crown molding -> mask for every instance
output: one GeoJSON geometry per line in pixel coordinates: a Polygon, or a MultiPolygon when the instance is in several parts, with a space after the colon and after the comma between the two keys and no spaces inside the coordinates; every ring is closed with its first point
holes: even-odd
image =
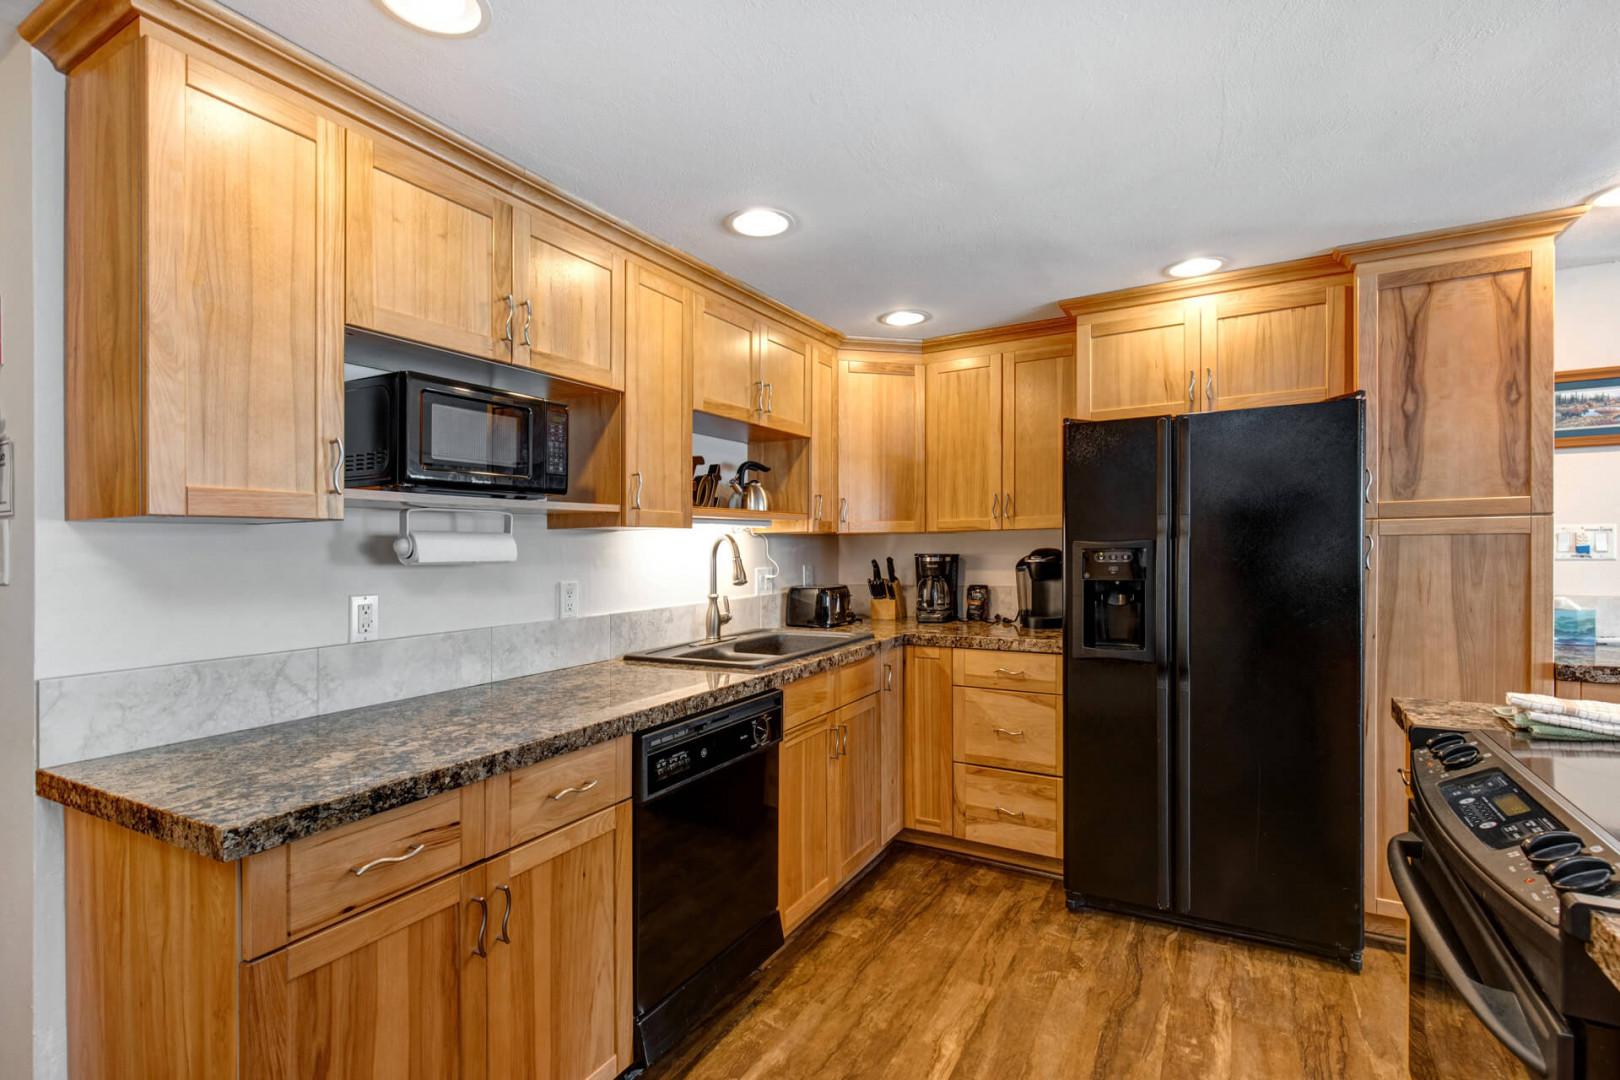
{"type": "Polygon", "coordinates": [[[926,354],[1005,342],[1074,332],[1074,318],[1068,314],[1044,319],[1004,324],[925,339],[921,343],[921,351],[926,354]]]}
{"type": "Polygon", "coordinates": [[[1349,266],[1333,254],[1321,254],[1305,258],[1134,287],[1060,301],[1058,306],[1071,318],[1094,313],[1161,302],[1187,299],[1240,289],[1346,274],[1349,266]]]}
{"type": "Polygon", "coordinates": [[[924,342],[919,339],[892,339],[859,336],[861,337],[845,337],[839,347],[841,351],[852,351],[866,353],[885,353],[917,357],[922,354],[924,342]]]}
{"type": "Polygon", "coordinates": [[[1548,211],[1349,245],[1335,249],[1333,255],[1351,266],[1370,261],[1414,255],[1466,245],[1556,237],[1591,210],[1588,203],[1548,211]]]}
{"type": "Polygon", "coordinates": [[[318,102],[339,118],[374,129],[483,182],[609,240],[652,265],[684,277],[727,299],[744,304],[832,347],[844,340],[841,332],[775,300],[715,268],[657,240],[612,215],[562,190],[542,177],[498,155],[212,0],[45,0],[19,24],[18,33],[66,74],[133,21],[141,21],[218,53],[261,76],[318,102]]]}

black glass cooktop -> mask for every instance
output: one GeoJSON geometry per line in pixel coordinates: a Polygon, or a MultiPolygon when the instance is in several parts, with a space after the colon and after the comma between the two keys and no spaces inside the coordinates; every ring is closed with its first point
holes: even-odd
{"type": "Polygon", "coordinates": [[[1497,737],[1507,745],[1514,758],[1565,800],[1591,819],[1613,838],[1620,839],[1620,742],[1573,743],[1503,735],[1497,737]]]}

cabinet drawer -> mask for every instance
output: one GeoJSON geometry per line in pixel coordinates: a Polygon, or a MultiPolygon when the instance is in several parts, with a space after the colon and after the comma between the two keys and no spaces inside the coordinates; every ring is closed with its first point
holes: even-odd
{"type": "Polygon", "coordinates": [[[1061,774],[1061,698],[1053,695],[957,686],[953,693],[954,759],[960,762],[1056,775],[1061,774]]]}
{"type": "Polygon", "coordinates": [[[954,682],[959,685],[1050,693],[1057,693],[1061,688],[1061,656],[1053,654],[1035,654],[999,651],[956,649],[954,653],[954,682]]]}
{"type": "Polygon", "coordinates": [[[785,733],[817,717],[832,711],[838,706],[835,682],[837,671],[830,670],[792,682],[783,687],[784,712],[783,727],[785,733]]]}
{"type": "Polygon", "coordinates": [[[631,738],[626,736],[533,765],[510,774],[509,810],[510,844],[515,846],[629,798],[631,790],[631,738]]]}
{"type": "Polygon", "coordinates": [[[481,785],[471,785],[380,814],[353,824],[287,844],[286,863],[286,927],[291,938],[332,920],[447,873],[483,857],[479,825],[464,820],[464,798],[469,809],[482,805],[481,785]]]}
{"type": "Polygon", "coordinates": [[[1054,778],[961,764],[954,765],[954,833],[958,838],[1053,858],[1062,857],[1061,831],[1062,781],[1054,778]]]}
{"type": "Polygon", "coordinates": [[[878,680],[877,658],[872,656],[836,669],[836,697],[838,706],[842,707],[876,692],[878,680]]]}

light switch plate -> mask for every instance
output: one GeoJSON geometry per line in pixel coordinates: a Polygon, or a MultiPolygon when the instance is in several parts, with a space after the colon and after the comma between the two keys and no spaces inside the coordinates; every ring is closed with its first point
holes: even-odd
{"type": "Polygon", "coordinates": [[[14,515],[13,493],[14,489],[14,463],[15,447],[12,439],[8,437],[0,437],[0,518],[8,518],[14,515]]]}
{"type": "Polygon", "coordinates": [[[1617,557],[1617,525],[1610,524],[1559,524],[1555,526],[1555,538],[1554,553],[1556,561],[1594,561],[1599,560],[1614,561],[1617,557]]]}

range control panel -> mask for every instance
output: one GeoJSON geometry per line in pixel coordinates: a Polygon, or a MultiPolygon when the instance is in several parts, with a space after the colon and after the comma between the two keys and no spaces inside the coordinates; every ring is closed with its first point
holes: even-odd
{"type": "Polygon", "coordinates": [[[1439,789],[1452,810],[1486,846],[1499,849],[1514,847],[1530,836],[1563,828],[1562,824],[1552,817],[1514,781],[1499,769],[1489,770],[1439,784],[1439,789]]]}

